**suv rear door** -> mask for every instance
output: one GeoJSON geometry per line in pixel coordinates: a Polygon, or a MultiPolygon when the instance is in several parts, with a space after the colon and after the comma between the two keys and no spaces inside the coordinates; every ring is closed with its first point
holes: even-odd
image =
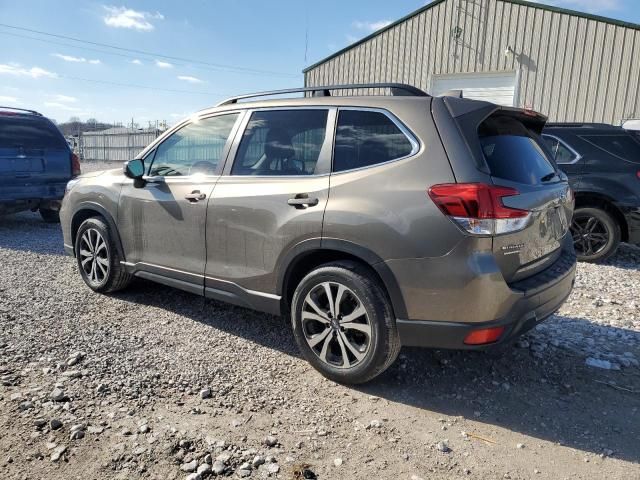
{"type": "Polygon", "coordinates": [[[5,112],[0,112],[0,188],[6,193],[10,189],[15,198],[27,198],[31,196],[39,197],[41,193],[38,187],[47,184],[67,182],[72,177],[71,164],[71,153],[67,143],[58,129],[47,118],[33,114],[16,114],[5,112]],[[37,191],[32,192],[30,187],[36,187],[37,191]]]}
{"type": "Polygon", "coordinates": [[[222,175],[217,184],[207,212],[207,252],[205,294],[210,297],[239,302],[255,299],[260,292],[272,294],[276,291],[277,267],[285,256],[303,242],[315,242],[319,248],[322,231],[323,216],[328,196],[332,138],[327,132],[333,132],[336,110],[332,108],[281,108],[248,111],[222,175]]]}

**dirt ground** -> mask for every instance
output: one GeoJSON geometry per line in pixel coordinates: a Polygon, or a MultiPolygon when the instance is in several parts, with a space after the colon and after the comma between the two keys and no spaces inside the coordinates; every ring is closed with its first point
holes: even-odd
{"type": "Polygon", "coordinates": [[[222,476],[258,478],[379,479],[640,479],[640,249],[626,245],[605,265],[579,265],[576,288],[562,310],[498,358],[482,353],[404,349],[396,363],[382,376],[361,387],[342,386],[324,379],[299,357],[287,320],[207,300],[146,281],[137,281],[127,291],[112,295],[93,294],[81,281],[72,258],[64,256],[59,226],[44,224],[36,214],[27,213],[0,220],[0,479],[155,479],[210,478],[212,468],[222,476]]]}

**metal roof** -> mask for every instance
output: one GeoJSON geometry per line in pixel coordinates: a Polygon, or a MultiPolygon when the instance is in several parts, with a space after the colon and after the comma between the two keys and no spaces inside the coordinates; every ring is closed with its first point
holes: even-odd
{"type": "MultiPolygon", "coordinates": [[[[620,26],[637,30],[640,30],[640,24],[632,23],[578,11],[524,0],[498,0],[498,1],[526,6],[536,9],[548,10],[553,12],[571,15],[588,19],[620,26]]],[[[435,0],[430,3],[414,11],[394,22],[349,45],[315,63],[304,69],[303,74],[326,62],[377,36],[386,31],[437,5],[447,0],[435,0]]]]}

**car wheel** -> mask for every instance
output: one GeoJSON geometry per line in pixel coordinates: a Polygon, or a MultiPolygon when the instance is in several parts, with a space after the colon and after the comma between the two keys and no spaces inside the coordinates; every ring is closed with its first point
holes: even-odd
{"type": "Polygon", "coordinates": [[[587,262],[595,262],[603,260],[614,254],[621,240],[621,233],[620,226],[610,213],[602,209],[598,208],[587,207],[576,209],[573,216],[571,230],[576,254],[579,260],[587,262]]]}
{"type": "Polygon", "coordinates": [[[395,360],[400,350],[400,342],[391,306],[385,291],[373,273],[356,262],[342,261],[324,265],[314,270],[302,279],[296,289],[292,300],[291,315],[295,339],[302,353],[312,366],[329,379],[346,384],[354,384],[367,382],[387,369],[395,360]]]}
{"type": "Polygon", "coordinates": [[[86,284],[95,291],[104,293],[117,291],[127,287],[133,277],[127,273],[124,267],[121,263],[121,259],[108,226],[102,218],[93,217],[84,221],[80,226],[76,235],[75,244],[76,257],[81,276],[86,284]]]}
{"type": "Polygon", "coordinates": [[[60,222],[59,211],[45,208],[39,208],[39,212],[43,220],[47,223],[58,223],[60,222]]]}

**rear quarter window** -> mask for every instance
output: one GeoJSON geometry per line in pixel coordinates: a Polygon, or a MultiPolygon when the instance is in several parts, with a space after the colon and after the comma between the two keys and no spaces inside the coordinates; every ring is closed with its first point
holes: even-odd
{"type": "Polygon", "coordinates": [[[624,160],[636,163],[640,163],[640,141],[628,133],[623,135],[582,135],[581,138],[601,149],[615,156],[624,160]]]}
{"type": "Polygon", "coordinates": [[[556,170],[536,135],[528,129],[520,121],[506,115],[494,115],[485,120],[478,128],[478,134],[483,153],[492,176],[514,182],[533,185],[548,181],[556,178],[556,170]]]}
{"type": "Polygon", "coordinates": [[[33,118],[22,118],[9,116],[7,117],[0,117],[0,148],[49,149],[67,149],[69,148],[64,138],[55,126],[47,120],[39,117],[33,118]]]}

